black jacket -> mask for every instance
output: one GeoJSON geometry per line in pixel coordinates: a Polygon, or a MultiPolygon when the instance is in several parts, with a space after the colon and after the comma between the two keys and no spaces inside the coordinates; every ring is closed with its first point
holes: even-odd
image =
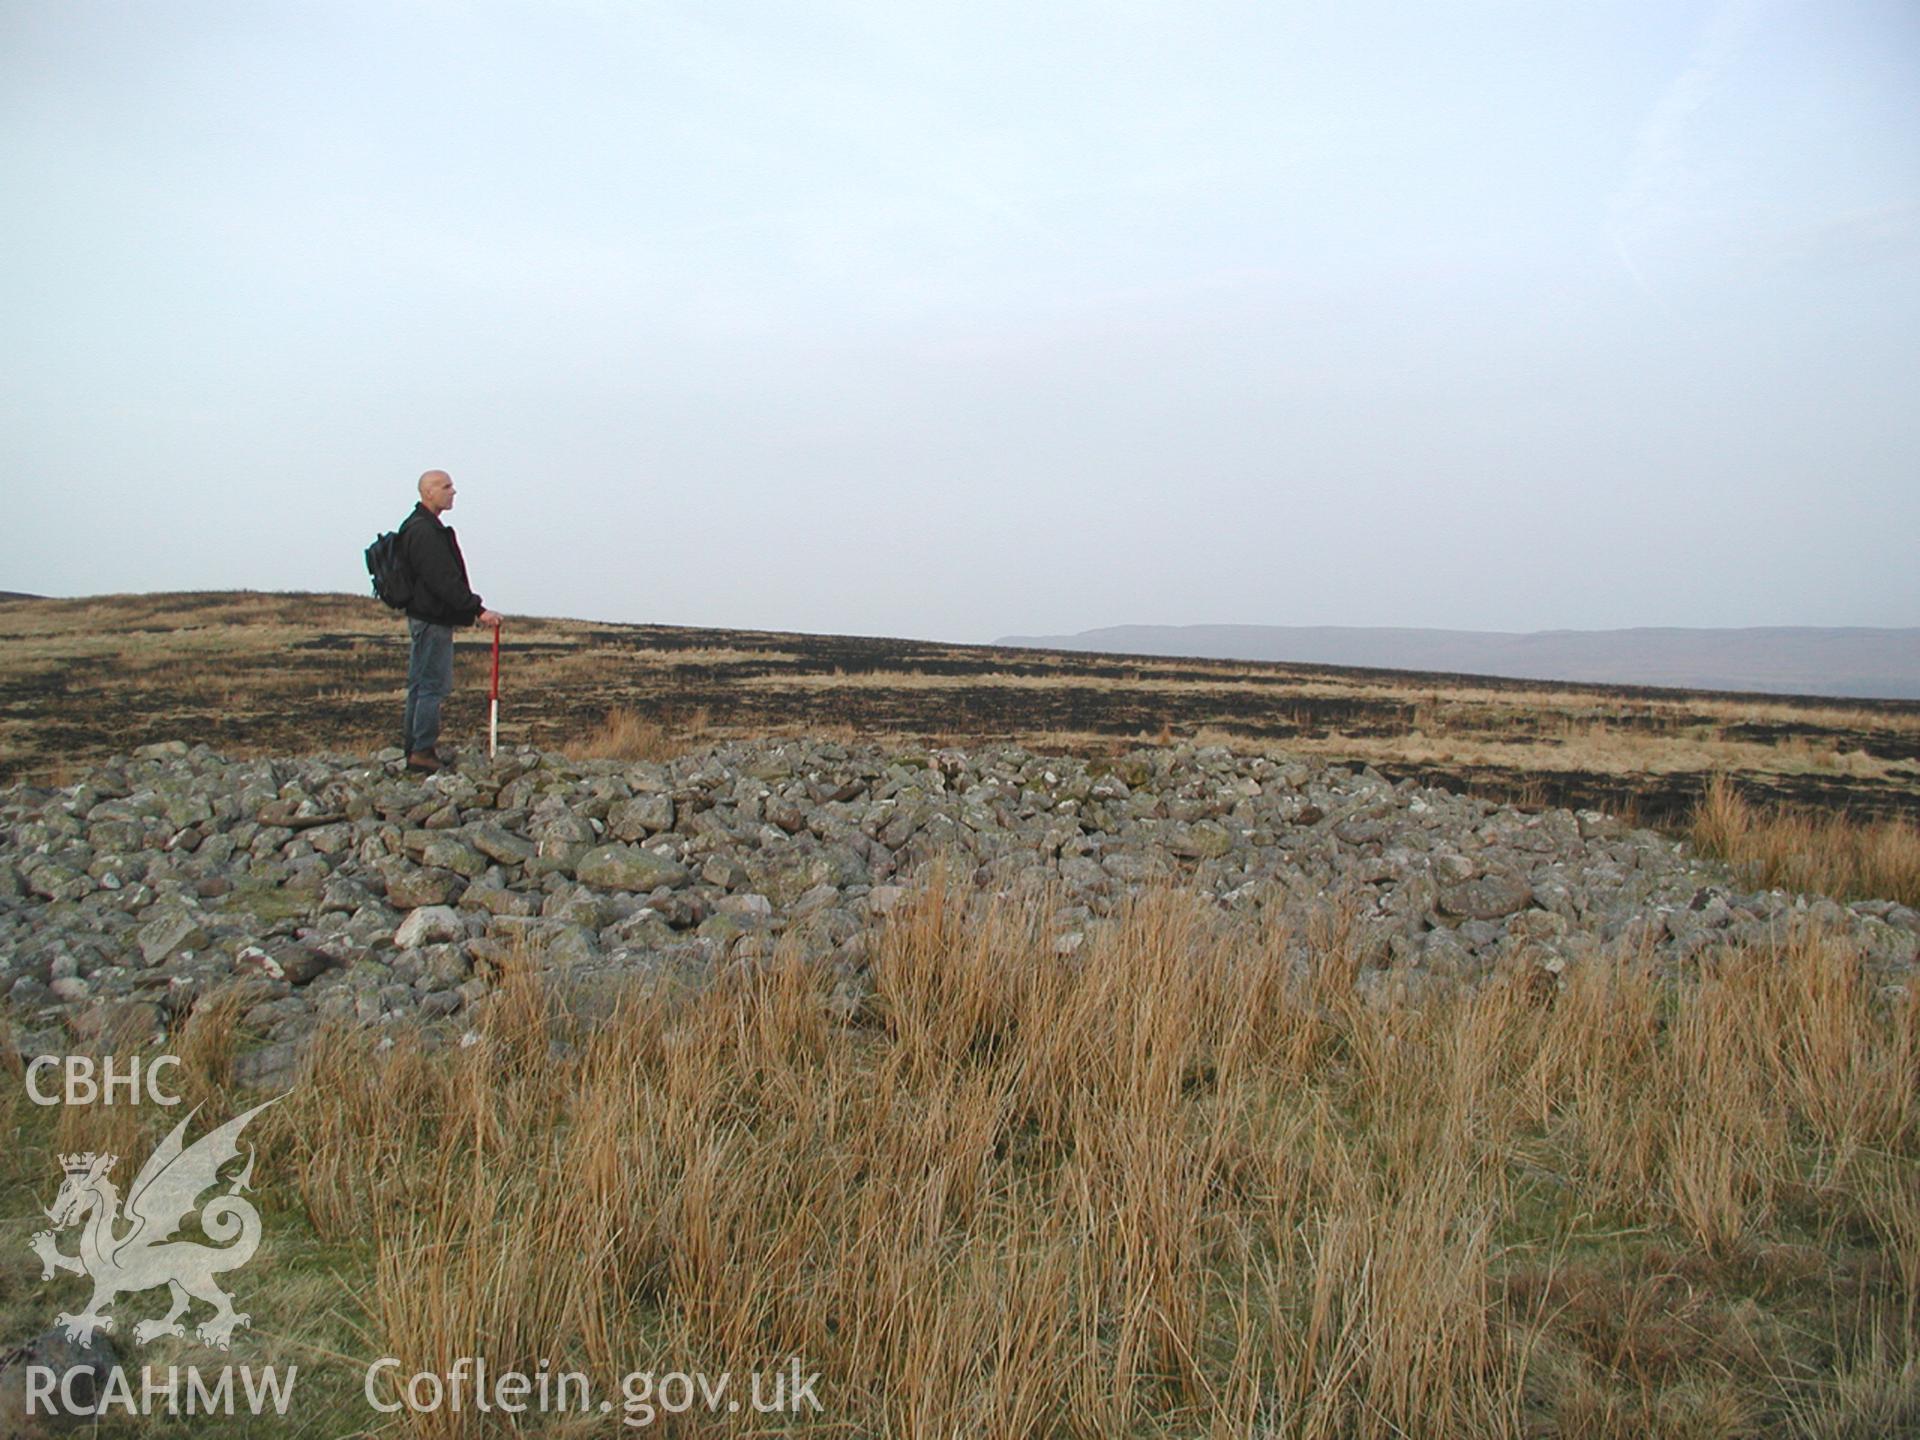
{"type": "Polygon", "coordinates": [[[484,607],[480,596],[472,592],[455,533],[422,504],[417,504],[399,530],[401,548],[413,580],[412,598],[406,609],[409,617],[437,624],[460,626],[473,624],[484,607]]]}

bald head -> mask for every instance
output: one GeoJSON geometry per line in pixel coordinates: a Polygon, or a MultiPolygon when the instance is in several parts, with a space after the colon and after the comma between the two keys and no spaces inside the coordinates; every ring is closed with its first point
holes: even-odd
{"type": "Polygon", "coordinates": [[[451,508],[454,501],[455,489],[448,473],[441,470],[429,470],[421,475],[418,482],[419,501],[436,516],[451,508]]]}

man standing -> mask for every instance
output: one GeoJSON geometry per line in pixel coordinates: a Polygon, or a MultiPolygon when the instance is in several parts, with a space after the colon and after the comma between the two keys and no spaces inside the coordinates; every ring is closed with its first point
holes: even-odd
{"type": "Polygon", "coordinates": [[[399,531],[399,545],[412,579],[412,595],[407,611],[411,641],[404,725],[408,769],[430,774],[443,767],[436,750],[442,704],[452,688],[453,627],[477,623],[498,627],[502,617],[485,607],[480,597],[472,592],[454,531],[438,518],[454,504],[455,488],[447,472],[429,469],[418,481],[419,502],[399,531]]]}

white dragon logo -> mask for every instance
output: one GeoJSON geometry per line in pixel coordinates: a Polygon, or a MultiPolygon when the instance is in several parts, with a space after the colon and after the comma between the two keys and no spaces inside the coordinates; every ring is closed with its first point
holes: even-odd
{"type": "Polygon", "coordinates": [[[80,1314],[61,1313],[56,1320],[73,1342],[90,1344],[94,1331],[112,1332],[116,1322],[103,1309],[118,1296],[168,1285],[173,1305],[164,1318],[137,1321],[132,1335],[143,1344],[161,1335],[184,1337],[179,1319],[194,1297],[214,1306],[215,1313],[196,1328],[196,1336],[207,1345],[227,1350],[234,1327],[251,1323],[215,1281],[215,1275],[244,1266],[257,1249],[261,1228],[258,1213],[239,1193],[249,1187],[254,1155],[224,1194],[215,1196],[198,1212],[201,1228],[216,1245],[169,1239],[193,1210],[200,1194],[218,1182],[219,1168],[239,1155],[238,1137],[248,1122],[275,1099],[246,1111],[183,1149],[182,1139],[196,1106],[154,1150],[134,1180],[122,1216],[118,1191],[107,1177],[118,1156],[89,1153],[60,1156],[65,1178],[52,1208],[44,1212],[57,1230],[85,1221],[76,1256],[59,1251],[53,1230],[38,1231],[28,1243],[43,1263],[42,1281],[62,1270],[93,1277],[95,1288],[89,1304],[80,1314]]]}

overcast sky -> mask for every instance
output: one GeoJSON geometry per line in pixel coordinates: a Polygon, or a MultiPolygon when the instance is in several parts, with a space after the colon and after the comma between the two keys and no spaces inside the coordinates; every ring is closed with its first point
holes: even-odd
{"type": "Polygon", "coordinates": [[[460,493],[452,514],[478,590],[503,612],[965,640],[1133,622],[1406,625],[1519,630],[1640,625],[1920,625],[1920,9],[1909,0],[1529,0],[1412,4],[1088,0],[424,3],[0,0],[1,588],[57,594],[184,588],[365,590],[361,549],[406,514],[421,469],[450,469],[460,493]]]}

